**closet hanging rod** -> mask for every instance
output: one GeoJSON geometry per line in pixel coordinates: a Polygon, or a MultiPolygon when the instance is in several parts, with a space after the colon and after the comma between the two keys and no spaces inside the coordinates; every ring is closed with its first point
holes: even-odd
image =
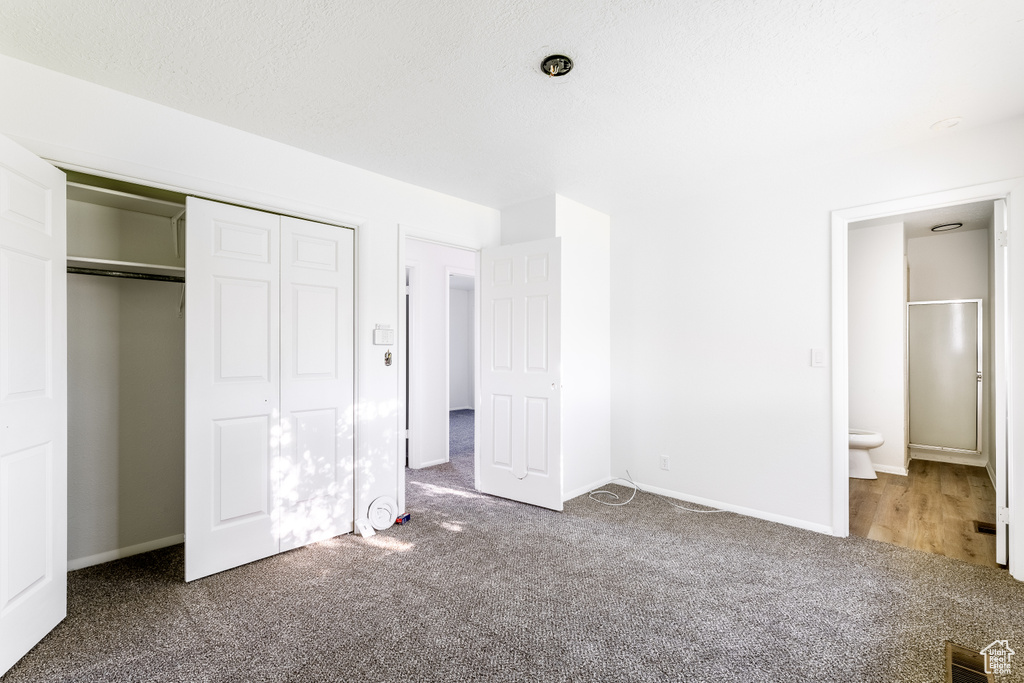
{"type": "Polygon", "coordinates": [[[144,280],[166,282],[185,283],[185,276],[152,274],[103,269],[93,268],[86,268],[74,266],[68,266],[66,271],[70,274],[78,274],[144,280]]]}

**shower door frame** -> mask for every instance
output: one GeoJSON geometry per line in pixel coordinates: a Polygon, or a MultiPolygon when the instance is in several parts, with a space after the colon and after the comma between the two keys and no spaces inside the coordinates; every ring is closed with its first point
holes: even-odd
{"type": "Polygon", "coordinates": [[[976,448],[972,450],[922,444],[911,442],[909,424],[907,431],[907,444],[908,448],[974,455],[981,455],[983,446],[983,404],[984,396],[983,389],[986,379],[983,373],[984,342],[983,329],[983,299],[949,299],[947,300],[917,301],[906,301],[905,330],[907,386],[907,413],[909,417],[911,400],[909,388],[910,361],[910,306],[977,303],[977,369],[976,418],[976,448]]]}

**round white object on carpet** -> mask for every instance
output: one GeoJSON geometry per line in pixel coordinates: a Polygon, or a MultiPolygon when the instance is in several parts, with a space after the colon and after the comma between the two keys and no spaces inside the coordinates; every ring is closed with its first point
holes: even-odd
{"type": "Polygon", "coordinates": [[[393,525],[398,514],[398,505],[394,498],[387,496],[380,496],[370,504],[367,517],[374,528],[379,531],[384,530],[393,525]]]}

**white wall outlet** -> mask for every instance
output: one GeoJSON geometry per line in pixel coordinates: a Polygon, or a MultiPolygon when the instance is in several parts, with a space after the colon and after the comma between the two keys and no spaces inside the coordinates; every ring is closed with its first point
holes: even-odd
{"type": "Polygon", "coordinates": [[[659,457],[660,469],[667,471],[671,470],[670,469],[670,461],[669,456],[663,455],[659,457]]]}
{"type": "Polygon", "coordinates": [[[826,367],[826,361],[825,350],[822,348],[811,348],[811,367],[826,367]]]}

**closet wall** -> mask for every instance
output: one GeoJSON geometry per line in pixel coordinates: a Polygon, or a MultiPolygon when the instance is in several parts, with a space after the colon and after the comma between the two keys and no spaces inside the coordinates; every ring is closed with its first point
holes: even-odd
{"type": "MultiPolygon", "coordinates": [[[[184,529],[184,321],[180,309],[183,284],[68,273],[68,556],[70,568],[86,566],[154,547],[180,542],[184,529]]],[[[179,235],[178,256],[174,254],[174,232],[169,219],[70,199],[68,203],[68,256],[184,266],[183,240],[179,235]]]]}

